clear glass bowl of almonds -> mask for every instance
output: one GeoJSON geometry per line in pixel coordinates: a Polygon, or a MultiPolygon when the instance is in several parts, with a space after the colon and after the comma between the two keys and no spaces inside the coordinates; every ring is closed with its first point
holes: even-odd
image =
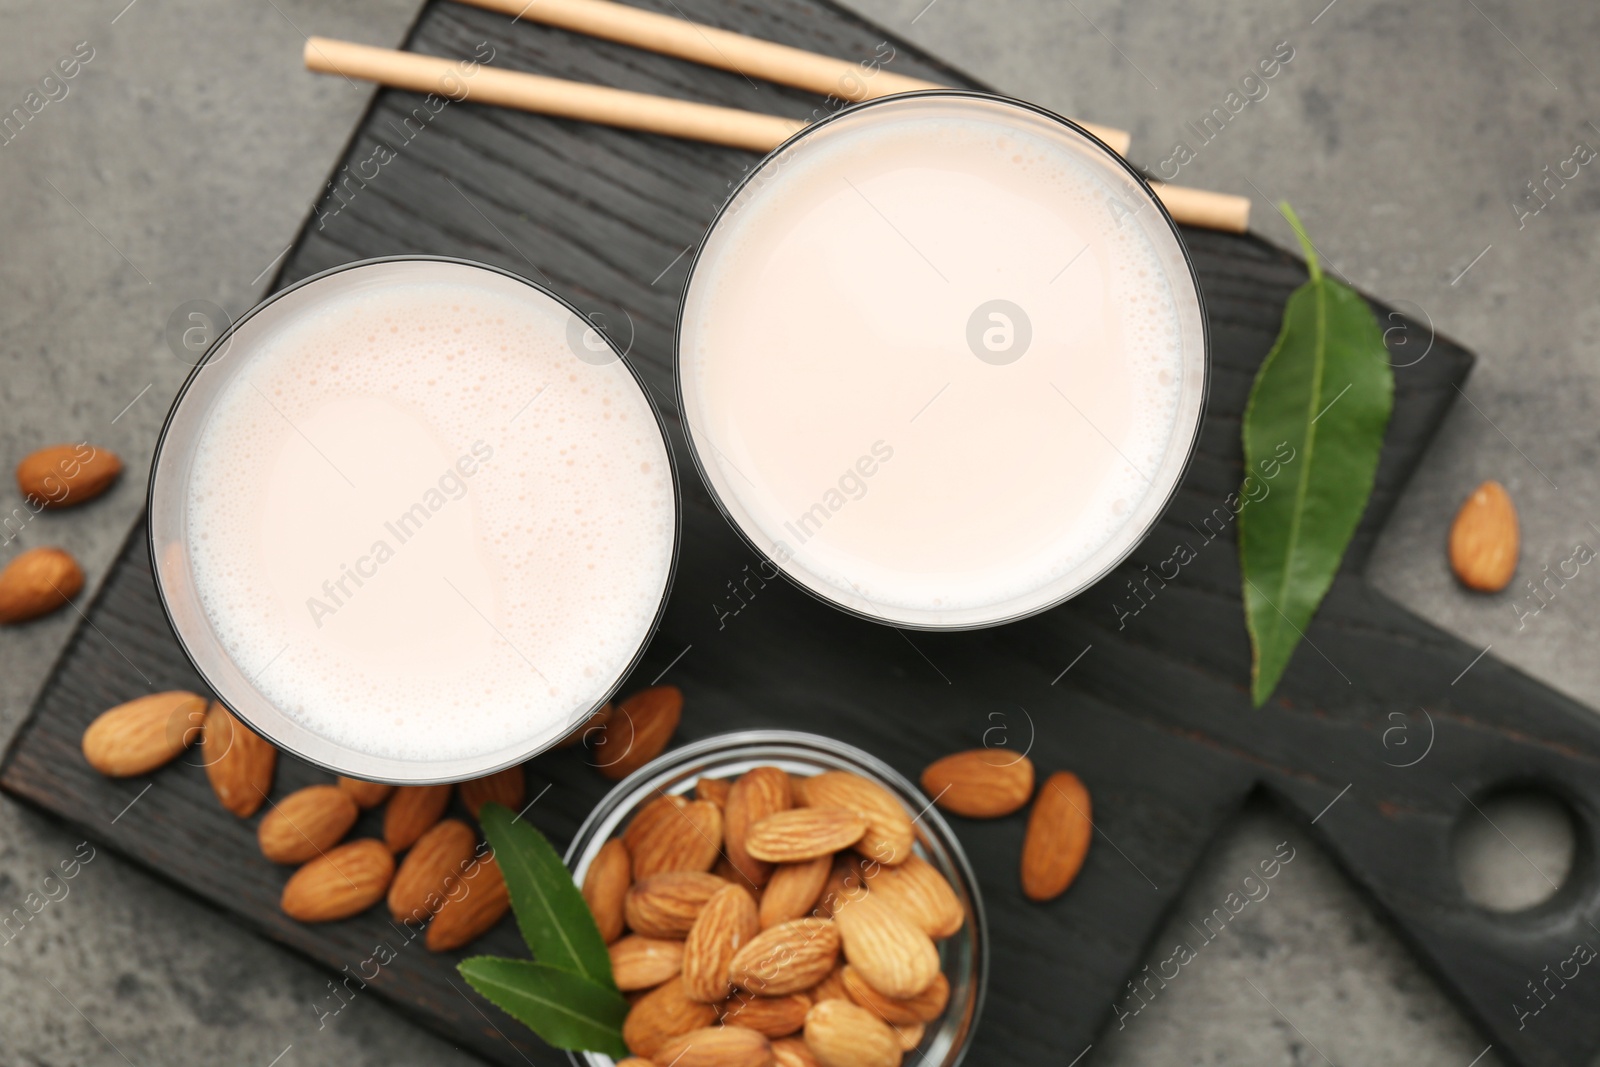
{"type": "MultiPolygon", "coordinates": [[[[565,856],[610,947],[617,983],[633,1004],[623,1030],[636,1067],[700,1061],[780,1067],[924,1067],[954,1067],[962,1061],[981,1012],[988,968],[986,923],[973,871],[952,830],[916,787],[884,762],[848,744],[803,732],[758,730],[717,735],[670,751],[625,779],[602,800],[580,829],[565,856]]],[[[577,1067],[607,1067],[616,1061],[594,1053],[571,1054],[577,1067]]]]}

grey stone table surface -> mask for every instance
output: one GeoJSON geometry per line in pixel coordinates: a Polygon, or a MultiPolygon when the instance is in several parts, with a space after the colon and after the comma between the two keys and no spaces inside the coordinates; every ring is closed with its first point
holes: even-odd
{"type": "MultiPolygon", "coordinates": [[[[1600,259],[1600,171],[1568,162],[1600,144],[1592,51],[1600,36],[1600,8],[1577,1],[1224,0],[1205,6],[1123,0],[855,0],[849,6],[1011,94],[1134,132],[1134,160],[1184,183],[1251,195],[1259,233],[1290,243],[1272,203],[1290,199],[1333,270],[1480,353],[1481,363],[1374,556],[1372,581],[1419,613],[1592,706],[1600,707],[1600,658],[1589,652],[1600,587],[1588,568],[1541,602],[1519,587],[1583,543],[1600,546],[1600,477],[1590,413],[1600,399],[1600,311],[1592,297],[1600,259]],[[1521,509],[1525,550],[1516,588],[1493,598],[1463,594],[1446,570],[1442,542],[1458,502],[1484,478],[1503,481],[1521,509]],[[1260,60],[1287,47],[1294,55],[1270,82],[1242,83],[1260,60]]],[[[161,418],[185,368],[162,340],[168,314],[186,300],[207,299],[238,313],[264,289],[368,96],[366,88],[303,73],[298,52],[308,32],[391,45],[403,37],[417,0],[238,0],[105,0],[65,5],[0,1],[0,111],[9,112],[83,41],[93,55],[0,152],[0,467],[43,443],[87,438],[120,452],[130,471],[110,495],[79,512],[46,516],[0,531],[0,564],[28,546],[58,542],[74,552],[97,583],[141,505],[144,473],[161,418]]],[[[232,1062],[264,1065],[468,1062],[373,999],[359,1001],[321,1031],[310,1008],[326,977],[104,853],[16,937],[0,947],[0,1063],[232,1062]]],[[[1187,977],[1085,1055],[1083,1064],[1412,1062],[1447,1067],[1496,1058],[1307,837],[1262,804],[1220,840],[1172,922],[1209,911],[1246,867],[1287,839],[1298,855],[1272,892],[1185,972],[1187,977]]],[[[1512,900],[1563,866],[1560,829],[1533,810],[1510,811],[1501,825],[1521,848],[1493,839],[1472,854],[1486,896],[1512,900]]],[[[79,843],[31,812],[0,798],[0,913],[16,907],[79,843]]],[[[0,636],[0,741],[13,733],[78,617],[65,613],[0,636]]],[[[10,481],[0,484],[0,513],[21,504],[10,481]]],[[[1422,359],[1429,339],[1423,330],[1406,336],[1422,359]]]]}

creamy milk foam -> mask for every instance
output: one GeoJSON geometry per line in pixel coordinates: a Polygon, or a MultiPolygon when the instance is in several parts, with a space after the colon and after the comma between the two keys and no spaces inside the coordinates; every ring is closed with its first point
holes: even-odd
{"type": "Polygon", "coordinates": [[[882,619],[929,627],[984,625],[1042,609],[1092,582],[1137,542],[1166,501],[1190,450],[1204,388],[1203,327],[1190,271],[1172,229],[1132,178],[1076,132],[1021,106],[980,98],[920,96],[861,108],[811,132],[757,172],[716,224],[694,268],[679,334],[681,388],[697,458],[722,503],[747,536],[801,584],[829,600],[882,619]]]}
{"type": "Polygon", "coordinates": [[[572,313],[543,293],[490,272],[454,264],[419,263],[398,282],[345,286],[226,354],[244,364],[214,402],[198,437],[186,503],[192,579],[211,627],[232,661],[266,699],[309,731],[347,748],[400,760],[463,759],[552,741],[605,695],[630,665],[653,624],[670,571],[676,524],[672,472],[654,414],[624,363],[576,357],[568,342],[572,313]]]}

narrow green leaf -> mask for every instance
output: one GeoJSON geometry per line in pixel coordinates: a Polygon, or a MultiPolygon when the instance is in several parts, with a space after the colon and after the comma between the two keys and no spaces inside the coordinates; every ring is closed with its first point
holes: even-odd
{"type": "Polygon", "coordinates": [[[1253,649],[1252,698],[1258,707],[1271,695],[1332,581],[1370,495],[1393,400],[1393,378],[1381,330],[1372,310],[1357,292],[1322,274],[1316,251],[1287,203],[1281,205],[1304,249],[1311,278],[1290,296],[1279,336],[1256,378],[1244,415],[1242,431],[1246,476],[1239,519],[1239,543],[1246,619],[1253,649]]]}
{"type": "Polygon", "coordinates": [[[630,1005],[616,990],[602,986],[573,972],[532,961],[483,956],[464,959],[457,969],[475,990],[534,1031],[549,1044],[560,1049],[596,1051],[621,1059],[629,1054],[621,1036],[621,1027],[630,1005]]]}
{"type": "Polygon", "coordinates": [[[607,947],[572,876],[550,842],[533,826],[515,819],[512,813],[502,805],[491,803],[483,806],[478,817],[506,882],[513,911],[526,944],[538,962],[579,975],[603,987],[615,990],[607,947]]]}

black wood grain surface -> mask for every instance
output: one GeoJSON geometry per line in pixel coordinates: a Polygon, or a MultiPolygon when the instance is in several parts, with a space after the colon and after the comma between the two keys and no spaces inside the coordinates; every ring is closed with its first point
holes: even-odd
{"type": "MultiPolygon", "coordinates": [[[[1071,604],[1017,625],[969,634],[904,634],[832,611],[786,584],[750,578],[755,560],[717,512],[689,464],[671,393],[671,332],[691,249],[751,154],[456,103],[434,112],[415,94],[381,92],[334,175],[344,192],[326,197],[285,265],[281,283],[354,259],[409,252],[483,259],[545,282],[583,307],[629,325],[618,334],[665,413],[685,487],[683,552],[671,605],[633,685],[665,675],[688,694],[681,740],[759,725],[814,730],[865,747],[914,778],[933,757],[995,739],[996,724],[1045,771],[1075,769],[1093,792],[1097,833],[1081,878],[1063,898],[1042,907],[1024,902],[1015,877],[1024,818],[957,825],[989,908],[993,962],[988,1002],[970,1062],[1062,1066],[1128,1007],[1127,984],[1212,838],[1253,790],[1264,787],[1313,832],[1509,1062],[1543,1065],[1586,1063],[1600,1044],[1600,980],[1551,980],[1581,941],[1596,944],[1594,813],[1600,802],[1600,733],[1590,712],[1401,610],[1361,578],[1368,549],[1472,363],[1460,347],[1393,318],[1397,400],[1374,496],[1341,574],[1271,704],[1253,711],[1229,495],[1240,485],[1239,411],[1303,265],[1255,238],[1188,231],[1211,321],[1215,368],[1200,449],[1175,505],[1131,561],[1071,604]],[[1580,839],[1574,873],[1551,902],[1516,917],[1493,916],[1465,901],[1450,862],[1450,832],[1493,789],[1522,782],[1552,788],[1576,813],[1580,839]],[[1145,582],[1180,542],[1196,552],[1175,580],[1145,582]],[[361,184],[341,180],[381,145],[394,154],[361,184]]],[[[200,767],[180,762],[145,779],[109,782],[88,769],[77,748],[83,727],[105,707],[159,688],[199,686],[157,610],[142,531],[136,531],[8,755],[0,784],[264,934],[337,971],[306,1029],[334,1024],[349,989],[390,999],[414,1018],[498,1064],[564,1061],[470,992],[452,970],[458,955],[435,956],[375,913],[317,928],[286,921],[276,906],[287,872],[259,856],[253,829],[216,805],[200,767]],[[397,953],[374,977],[371,958],[381,942],[397,953]]],[[[439,1],[423,11],[411,47],[462,58],[492,46],[496,65],[800,117],[820,106],[812,96],[439,1]]],[[[892,70],[968,86],[972,81],[820,0],[651,0],[650,6],[846,58],[871,59],[889,39],[892,70]]],[[[531,820],[563,843],[607,786],[577,749],[530,762],[531,820]]],[[[327,776],[288,758],[279,771],[279,794],[327,776]]],[[[521,952],[507,921],[471,951],[521,952]]]]}

